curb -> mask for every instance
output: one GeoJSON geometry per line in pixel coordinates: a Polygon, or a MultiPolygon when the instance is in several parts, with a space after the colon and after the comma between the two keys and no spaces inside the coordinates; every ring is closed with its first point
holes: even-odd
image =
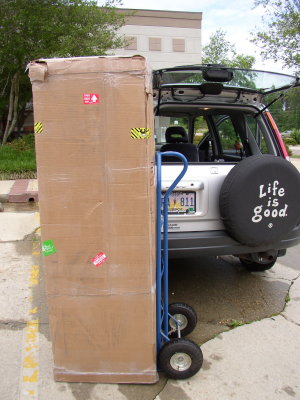
{"type": "Polygon", "coordinates": [[[5,203],[23,203],[38,202],[38,193],[37,180],[33,179],[19,179],[14,181],[14,182],[8,191],[5,193],[0,194],[0,202],[5,203]]]}
{"type": "Polygon", "coordinates": [[[0,203],[4,203],[8,202],[9,195],[7,194],[0,194],[0,203]]]}

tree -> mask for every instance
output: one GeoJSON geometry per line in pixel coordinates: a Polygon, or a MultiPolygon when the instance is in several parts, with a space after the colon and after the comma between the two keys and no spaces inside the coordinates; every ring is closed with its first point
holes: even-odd
{"type": "Polygon", "coordinates": [[[102,6],[97,7],[97,1],[89,0],[0,0],[0,121],[4,121],[2,132],[2,144],[6,142],[13,131],[20,116],[20,111],[25,109],[25,105],[31,99],[31,89],[29,80],[25,73],[27,64],[32,60],[40,58],[103,55],[109,49],[117,48],[123,46],[123,40],[117,34],[118,30],[125,22],[125,14],[115,12],[115,7],[120,4],[120,0],[106,0],[102,6]]]}
{"type": "MultiPolygon", "coordinates": [[[[295,129],[300,129],[300,112],[299,108],[300,96],[300,88],[294,88],[289,90],[285,93],[284,97],[280,99],[270,106],[269,108],[272,114],[275,119],[279,129],[282,132],[295,129]]],[[[278,92],[273,94],[268,95],[263,99],[266,104],[278,97],[278,92]]]]}
{"type": "Polygon", "coordinates": [[[252,33],[253,37],[252,41],[261,48],[261,54],[264,59],[272,59],[276,62],[281,60],[286,67],[293,68],[296,72],[300,72],[300,4],[299,0],[254,0],[255,6],[262,5],[265,9],[265,16],[262,20],[267,29],[252,33]]]}
{"type": "Polygon", "coordinates": [[[241,54],[237,54],[234,44],[233,44],[226,40],[226,32],[219,28],[215,33],[210,36],[209,43],[203,47],[203,53],[202,62],[212,64],[223,64],[227,66],[243,68],[248,69],[252,68],[255,61],[255,57],[241,54]]]}

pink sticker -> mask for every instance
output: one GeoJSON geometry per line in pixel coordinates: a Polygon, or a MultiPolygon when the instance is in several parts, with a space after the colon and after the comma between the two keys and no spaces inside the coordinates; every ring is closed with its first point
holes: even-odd
{"type": "Polygon", "coordinates": [[[91,262],[97,267],[98,267],[106,261],[107,259],[106,255],[102,252],[101,252],[95,256],[95,257],[91,259],[91,262]]]}
{"type": "Polygon", "coordinates": [[[93,93],[84,93],[83,96],[83,103],[86,104],[98,104],[99,102],[100,97],[99,94],[93,93]]]}

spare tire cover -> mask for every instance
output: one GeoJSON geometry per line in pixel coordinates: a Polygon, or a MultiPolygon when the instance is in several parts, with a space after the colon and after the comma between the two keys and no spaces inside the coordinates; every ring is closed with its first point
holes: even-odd
{"type": "Polygon", "coordinates": [[[229,173],[225,179],[221,188],[219,201],[221,217],[229,234],[238,241],[249,246],[270,245],[282,239],[299,223],[300,217],[300,175],[297,169],[288,161],[280,157],[269,155],[256,155],[247,158],[238,163],[229,173]]]}

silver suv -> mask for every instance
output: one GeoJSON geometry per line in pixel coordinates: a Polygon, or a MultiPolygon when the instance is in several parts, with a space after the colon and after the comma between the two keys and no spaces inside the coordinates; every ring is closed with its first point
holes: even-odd
{"type": "MultiPolygon", "coordinates": [[[[261,71],[237,69],[213,65],[194,65],[157,70],[153,72],[153,83],[155,107],[155,131],[157,152],[176,151],[185,155],[189,163],[187,172],[171,196],[169,202],[169,254],[171,258],[196,256],[201,254],[212,255],[235,255],[251,271],[261,271],[272,267],[278,257],[284,255],[287,248],[300,243],[300,173],[289,161],[289,157],[277,127],[269,111],[262,101],[265,95],[285,90],[299,85],[298,77],[261,71]]],[[[182,162],[178,159],[164,156],[162,168],[162,187],[165,192],[182,169],[182,162]]],[[[274,94],[273,103],[279,95],[274,94]]]]}

